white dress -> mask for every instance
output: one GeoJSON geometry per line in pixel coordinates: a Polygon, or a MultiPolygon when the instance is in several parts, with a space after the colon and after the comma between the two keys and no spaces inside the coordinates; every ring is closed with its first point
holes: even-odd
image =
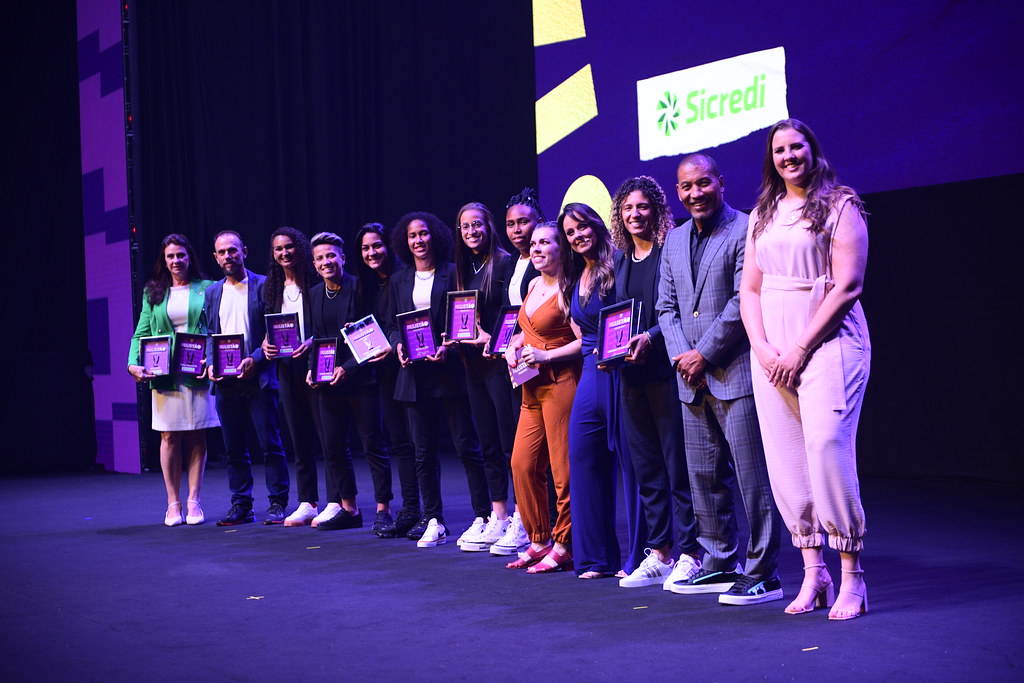
{"type": "MultiPolygon", "coordinates": [[[[214,398],[210,393],[208,386],[190,387],[178,382],[175,390],[160,390],[155,388],[152,392],[152,429],[162,432],[189,431],[221,426],[215,407],[214,398]]],[[[171,287],[168,293],[167,312],[176,333],[187,332],[188,320],[188,302],[190,287],[186,285],[178,287],[171,287]]]]}

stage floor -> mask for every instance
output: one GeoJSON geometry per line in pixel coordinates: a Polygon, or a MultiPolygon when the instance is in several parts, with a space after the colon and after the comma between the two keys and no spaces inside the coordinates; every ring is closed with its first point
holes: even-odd
{"type": "MultiPolygon", "coordinates": [[[[12,681],[413,680],[573,681],[658,679],[693,680],[919,680],[1024,681],[1024,536],[1021,487],[974,482],[867,479],[862,483],[869,528],[865,556],[871,614],[847,623],[828,623],[825,612],[785,616],[785,600],[749,607],[721,607],[714,596],[678,596],[655,588],[621,589],[615,580],[579,581],[571,573],[541,576],[505,570],[503,561],[486,553],[461,553],[455,544],[421,550],[408,540],[379,540],[366,530],[331,531],[253,524],[235,528],[162,526],[163,496],[160,475],[90,475],[0,479],[0,508],[7,523],[0,530],[0,670],[12,681]]],[[[455,459],[443,459],[446,514],[456,534],[471,522],[463,470],[455,459]]],[[[209,470],[203,497],[207,517],[215,520],[230,507],[225,470],[209,470]]],[[[786,597],[795,595],[801,578],[799,554],[786,544],[780,561],[786,597]]],[[[372,521],[371,487],[365,460],[356,463],[365,517],[372,521]]],[[[267,505],[260,468],[256,467],[257,518],[267,505]]],[[[838,581],[838,557],[827,558],[838,581]]]]}

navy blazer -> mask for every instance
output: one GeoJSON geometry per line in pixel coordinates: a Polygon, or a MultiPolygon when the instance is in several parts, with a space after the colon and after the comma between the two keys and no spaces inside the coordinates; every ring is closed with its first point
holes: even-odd
{"type": "MultiPolygon", "coordinates": [[[[639,331],[645,331],[650,335],[652,346],[648,354],[645,365],[653,366],[649,369],[660,379],[670,379],[674,373],[674,366],[667,352],[656,307],[661,277],[661,260],[664,249],[655,242],[647,259],[655,259],[655,277],[645,285],[641,311],[639,331]]],[[[626,283],[631,271],[633,247],[631,243],[625,251],[616,251],[614,258],[615,302],[624,301],[629,298],[626,293],[626,283]]],[[[622,370],[630,372],[641,369],[628,363],[622,366],[622,370]]]]}
{"type": "MultiPolygon", "coordinates": [[[[256,362],[258,382],[262,388],[276,389],[278,385],[274,366],[264,355],[262,344],[266,336],[265,316],[267,309],[263,294],[266,278],[246,269],[248,280],[248,313],[250,334],[246,340],[249,356],[256,362]]],[[[204,310],[210,334],[221,334],[219,312],[225,280],[222,278],[208,287],[205,291],[204,310]]],[[[209,340],[206,357],[212,358],[212,340],[209,340]]]]}
{"type": "MultiPolygon", "coordinates": [[[[463,364],[460,359],[458,345],[448,347],[445,362],[418,361],[399,371],[394,398],[399,401],[414,402],[427,399],[431,396],[442,397],[466,395],[466,382],[463,364]]],[[[396,352],[398,343],[405,345],[397,321],[398,314],[415,310],[412,297],[416,274],[415,268],[407,268],[392,275],[389,286],[390,310],[394,315],[387,323],[389,340],[396,352]]],[[[455,264],[450,262],[436,264],[431,293],[430,311],[435,344],[439,344],[446,321],[446,292],[458,291],[455,264]]]]}

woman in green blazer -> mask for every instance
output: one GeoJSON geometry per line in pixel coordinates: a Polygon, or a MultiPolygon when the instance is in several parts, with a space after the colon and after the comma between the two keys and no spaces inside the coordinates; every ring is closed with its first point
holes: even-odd
{"type": "Polygon", "coordinates": [[[177,332],[207,335],[207,323],[203,313],[204,291],[212,282],[201,277],[194,251],[185,236],[171,233],[161,241],[161,252],[154,265],[151,279],[145,284],[142,310],[129,350],[128,370],[137,382],[150,382],[152,387],[152,428],[161,432],[160,461],[169,502],[163,524],[176,527],[184,521],[191,525],[203,523],[204,517],[200,502],[200,492],[206,461],[206,428],[221,426],[206,379],[179,375],[153,376],[140,363],[140,340],[147,336],[170,335],[173,343],[177,332]],[[188,454],[188,505],[184,518],[179,493],[181,480],[183,451],[188,454]]]}

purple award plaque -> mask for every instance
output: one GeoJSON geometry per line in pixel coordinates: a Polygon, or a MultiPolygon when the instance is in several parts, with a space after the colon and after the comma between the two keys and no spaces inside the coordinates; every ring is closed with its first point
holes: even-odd
{"type": "Polygon", "coordinates": [[[630,350],[629,340],[636,334],[639,321],[639,307],[634,298],[605,307],[601,309],[599,319],[598,350],[598,362],[604,364],[617,364],[623,362],[630,350]]]}
{"type": "Polygon", "coordinates": [[[244,336],[239,334],[212,334],[213,344],[213,373],[219,377],[236,377],[241,374],[239,366],[245,357],[244,344],[244,336]]]}
{"type": "Polygon", "coordinates": [[[341,334],[345,342],[349,347],[354,357],[359,364],[363,364],[369,360],[386,352],[391,348],[387,338],[374,316],[371,314],[341,329],[341,334]]]}
{"type": "Polygon", "coordinates": [[[171,336],[151,336],[140,339],[140,356],[145,372],[157,376],[170,375],[171,336]]]}
{"type": "Polygon", "coordinates": [[[504,354],[507,349],[509,344],[517,329],[520,306],[516,305],[509,305],[502,308],[499,314],[496,325],[491,335],[491,340],[490,353],[496,355],[504,354]]]}
{"type": "Polygon", "coordinates": [[[477,304],[477,290],[465,291],[447,292],[447,319],[446,332],[449,340],[460,341],[470,340],[477,338],[476,326],[477,304]]]}
{"type": "Polygon", "coordinates": [[[268,343],[276,347],[279,357],[283,355],[289,356],[301,346],[298,313],[277,313],[275,314],[265,314],[268,343]]]}
{"type": "Polygon", "coordinates": [[[418,361],[435,354],[436,348],[430,316],[430,309],[419,309],[396,316],[401,332],[401,338],[405,341],[407,357],[413,361],[418,361]]]}
{"type": "Polygon", "coordinates": [[[174,363],[174,371],[180,374],[194,376],[200,376],[203,371],[203,360],[205,355],[206,339],[204,335],[180,333],[175,336],[174,363]]]}
{"type": "Polygon", "coordinates": [[[510,376],[513,387],[519,387],[531,379],[539,375],[540,371],[537,367],[530,365],[521,359],[522,351],[522,347],[516,351],[517,364],[514,368],[510,368],[510,376]]]}
{"type": "Polygon", "coordinates": [[[320,338],[313,341],[312,356],[315,363],[313,374],[313,381],[317,383],[328,383],[332,381],[335,367],[335,358],[337,350],[338,342],[337,338],[320,338]]]}

